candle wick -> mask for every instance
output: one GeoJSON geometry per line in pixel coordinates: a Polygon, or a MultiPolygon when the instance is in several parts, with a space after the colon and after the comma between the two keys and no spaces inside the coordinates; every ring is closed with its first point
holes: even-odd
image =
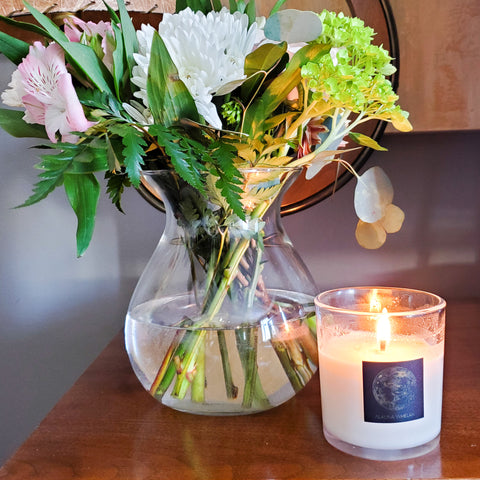
{"type": "Polygon", "coordinates": [[[379,343],[380,351],[384,352],[385,350],[386,352],[386,340],[380,340],[379,343]]]}

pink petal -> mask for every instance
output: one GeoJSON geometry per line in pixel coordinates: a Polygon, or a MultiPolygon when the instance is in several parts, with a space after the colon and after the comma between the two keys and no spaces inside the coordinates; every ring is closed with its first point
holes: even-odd
{"type": "Polygon", "coordinates": [[[71,131],[78,131],[83,132],[95,124],[95,122],[91,122],[86,119],[82,106],[79,101],[75,90],[73,86],[70,74],[64,74],[59,77],[58,82],[58,91],[62,96],[64,98],[66,110],[66,119],[71,131]]]}

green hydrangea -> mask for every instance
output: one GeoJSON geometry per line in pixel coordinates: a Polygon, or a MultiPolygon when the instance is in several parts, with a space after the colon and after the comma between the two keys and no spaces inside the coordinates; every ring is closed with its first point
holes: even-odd
{"type": "Polygon", "coordinates": [[[330,52],[326,54],[316,63],[310,62],[303,66],[301,73],[311,91],[315,100],[322,99],[329,102],[335,108],[347,109],[353,112],[392,121],[392,116],[398,118],[399,114],[407,118],[406,112],[402,112],[394,103],[399,99],[393,90],[391,82],[385,77],[394,73],[396,69],[391,63],[392,59],[386,49],[371,43],[375,32],[369,27],[365,26],[363,20],[347,17],[340,13],[324,11],[320,14],[323,24],[323,32],[314,43],[322,44],[330,47],[330,52]]]}

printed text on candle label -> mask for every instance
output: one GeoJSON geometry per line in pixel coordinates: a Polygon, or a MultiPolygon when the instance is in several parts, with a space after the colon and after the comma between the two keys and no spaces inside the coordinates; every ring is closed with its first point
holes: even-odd
{"type": "Polygon", "coordinates": [[[400,362],[363,362],[363,380],[364,418],[365,422],[382,423],[399,423],[423,418],[424,414],[423,375],[423,358],[400,362]]]}

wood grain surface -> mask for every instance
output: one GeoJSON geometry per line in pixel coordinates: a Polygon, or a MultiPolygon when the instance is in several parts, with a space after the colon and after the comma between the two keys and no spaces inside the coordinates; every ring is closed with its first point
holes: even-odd
{"type": "Polygon", "coordinates": [[[51,480],[86,479],[105,480],[182,480],[197,479],[220,480],[313,479],[456,478],[480,479],[480,355],[478,347],[480,340],[480,301],[448,304],[443,420],[440,446],[428,455],[416,459],[393,462],[368,461],[344,454],[327,444],[322,433],[319,388],[317,376],[295,398],[283,405],[264,413],[249,416],[215,417],[199,416],[177,412],[161,405],[145,392],[133,373],[124,349],[122,334],[118,335],[61,400],[26,442],[0,470],[0,480],[36,479],[51,480]]]}

